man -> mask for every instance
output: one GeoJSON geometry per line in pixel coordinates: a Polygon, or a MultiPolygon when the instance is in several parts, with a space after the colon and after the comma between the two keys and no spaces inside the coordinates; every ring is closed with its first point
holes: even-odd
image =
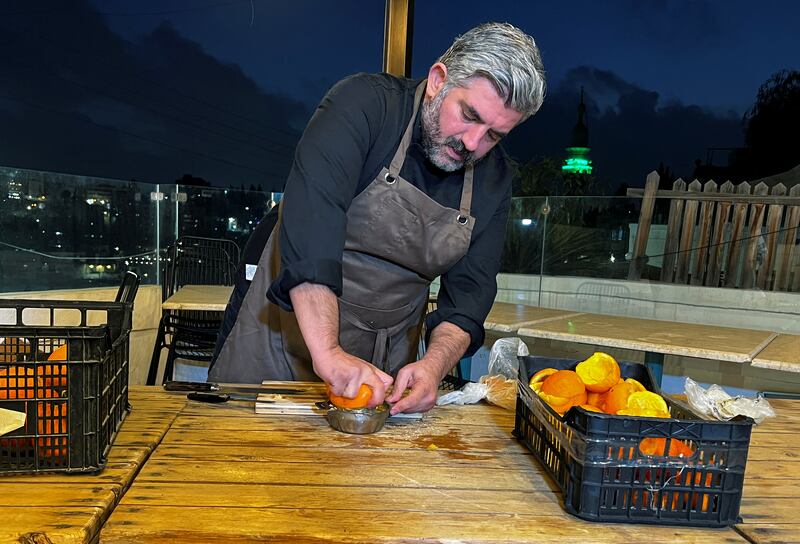
{"type": "Polygon", "coordinates": [[[351,76],[335,85],[323,99],[300,140],[276,219],[262,222],[245,249],[246,275],[232,295],[208,379],[225,382],[259,382],[265,379],[326,381],[335,394],[353,398],[363,383],[373,390],[370,407],[389,401],[392,413],[426,411],[434,405],[439,381],[466,354],[473,354],[484,342],[483,322],[493,302],[511,192],[512,166],[497,142],[541,107],[545,87],[542,63],[534,40],[510,24],[488,23],[462,34],[430,69],[426,80],[413,81],[384,74],[351,76]],[[441,276],[437,310],[425,317],[430,281],[441,276]],[[430,334],[425,356],[415,360],[423,318],[430,334]]]}

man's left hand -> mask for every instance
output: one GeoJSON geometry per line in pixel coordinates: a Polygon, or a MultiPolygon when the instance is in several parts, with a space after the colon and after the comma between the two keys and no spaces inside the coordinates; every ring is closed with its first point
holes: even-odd
{"type": "Polygon", "coordinates": [[[441,380],[440,370],[429,361],[421,360],[414,363],[408,364],[399,371],[395,380],[392,393],[385,400],[392,405],[391,411],[392,415],[403,412],[411,413],[428,411],[434,406],[437,399],[437,393],[438,385],[441,380]],[[406,388],[410,389],[409,395],[403,397],[406,388]]]}

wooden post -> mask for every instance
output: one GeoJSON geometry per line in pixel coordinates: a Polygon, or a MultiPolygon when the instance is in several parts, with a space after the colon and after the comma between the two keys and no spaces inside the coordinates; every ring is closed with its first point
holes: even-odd
{"type": "MultiPolygon", "coordinates": [[[[780,262],[777,271],[776,277],[775,290],[785,291],[789,290],[791,267],[794,263],[793,256],[795,249],[797,234],[797,230],[800,223],[800,206],[791,206],[787,208],[786,216],[783,227],[784,231],[782,236],[780,262]]],[[[789,192],[789,196],[800,197],[800,183],[792,187],[789,192]]],[[[797,283],[797,277],[794,282],[797,283]]]]}
{"type": "MultiPolygon", "coordinates": [[[[758,247],[762,234],[762,226],[764,219],[766,205],[762,203],[757,203],[753,202],[750,208],[749,221],[745,255],[742,272],[740,287],[748,289],[755,287],[756,283],[757,253],[758,247]]],[[[769,190],[766,184],[762,182],[755,186],[753,193],[754,195],[763,196],[767,195],[769,190]]]]}
{"type": "Polygon", "coordinates": [[[652,218],[655,199],[655,195],[658,189],[659,181],[659,175],[654,171],[647,175],[646,181],[633,253],[630,264],[628,280],[640,280],[647,258],[646,253],[646,249],[652,218]]]}
{"type": "MultiPolygon", "coordinates": [[[[765,251],[764,258],[758,270],[757,281],[756,283],[758,288],[764,290],[770,290],[773,270],[774,265],[778,262],[776,258],[777,244],[779,237],[779,233],[784,207],[783,205],[778,204],[769,206],[768,211],[765,236],[765,251]]],[[[786,192],[786,187],[780,183],[772,187],[771,194],[775,196],[785,196],[786,192]]]]}
{"type": "Polygon", "coordinates": [[[411,77],[411,65],[413,38],[413,22],[414,0],[386,0],[384,35],[383,71],[394,75],[407,77],[411,77]]]}
{"type": "MultiPolygon", "coordinates": [[[[678,249],[676,270],[675,283],[686,284],[688,279],[689,267],[691,261],[694,231],[698,207],[698,200],[686,199],[685,207],[678,249]]],[[[688,187],[689,192],[700,192],[701,188],[701,184],[698,180],[694,180],[688,187]]]]}
{"type": "MultiPolygon", "coordinates": [[[[710,246],[708,270],[706,275],[705,286],[719,287],[721,283],[720,275],[726,252],[726,247],[724,243],[725,228],[728,222],[728,217],[733,203],[729,201],[718,201],[717,206],[714,223],[715,223],[713,234],[710,246]]],[[[729,180],[720,187],[720,198],[724,194],[730,194],[734,192],[734,186],[729,180]]]]}
{"type": "MultiPolygon", "coordinates": [[[[703,285],[705,276],[705,268],[708,254],[716,249],[714,248],[709,248],[713,214],[715,205],[714,201],[702,201],[700,210],[699,229],[700,230],[695,263],[691,276],[691,285],[703,285]]],[[[712,180],[708,180],[703,187],[703,193],[708,194],[717,193],[717,184],[712,180]]]]}
{"type": "MultiPolygon", "coordinates": [[[[746,214],[749,204],[745,202],[735,204],[733,212],[731,236],[727,264],[725,268],[725,281],[724,285],[727,287],[736,287],[740,284],[738,280],[739,274],[739,261],[741,254],[741,240],[746,214]]],[[[742,182],[737,189],[737,194],[742,195],[750,195],[750,184],[746,182],[742,182]]]]}
{"type": "MultiPolygon", "coordinates": [[[[683,216],[684,199],[675,197],[671,200],[667,231],[660,279],[664,282],[672,283],[674,278],[681,227],[680,223],[683,216]]],[[[682,192],[686,190],[686,183],[681,179],[677,179],[673,185],[673,191],[678,191],[682,192]]]]}

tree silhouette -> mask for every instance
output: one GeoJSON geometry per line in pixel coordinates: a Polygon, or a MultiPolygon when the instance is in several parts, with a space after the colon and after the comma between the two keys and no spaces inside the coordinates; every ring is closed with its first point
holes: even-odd
{"type": "Polygon", "coordinates": [[[786,171],[800,164],[800,148],[796,141],[796,133],[800,126],[800,71],[783,70],[774,74],[758,89],[756,104],[744,115],[746,148],[742,165],[751,178],[766,176],[786,171]]]}

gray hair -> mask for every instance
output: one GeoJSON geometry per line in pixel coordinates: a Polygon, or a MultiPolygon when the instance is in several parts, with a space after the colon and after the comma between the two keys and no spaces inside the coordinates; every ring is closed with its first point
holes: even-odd
{"type": "Polygon", "coordinates": [[[454,86],[463,87],[474,77],[484,77],[494,85],[498,93],[505,101],[505,105],[523,114],[522,121],[535,114],[541,106],[545,95],[545,85],[544,70],[540,53],[533,38],[511,24],[505,23],[485,23],[459,36],[450,47],[438,60],[447,67],[448,73],[443,92],[445,93],[454,86]]]}

